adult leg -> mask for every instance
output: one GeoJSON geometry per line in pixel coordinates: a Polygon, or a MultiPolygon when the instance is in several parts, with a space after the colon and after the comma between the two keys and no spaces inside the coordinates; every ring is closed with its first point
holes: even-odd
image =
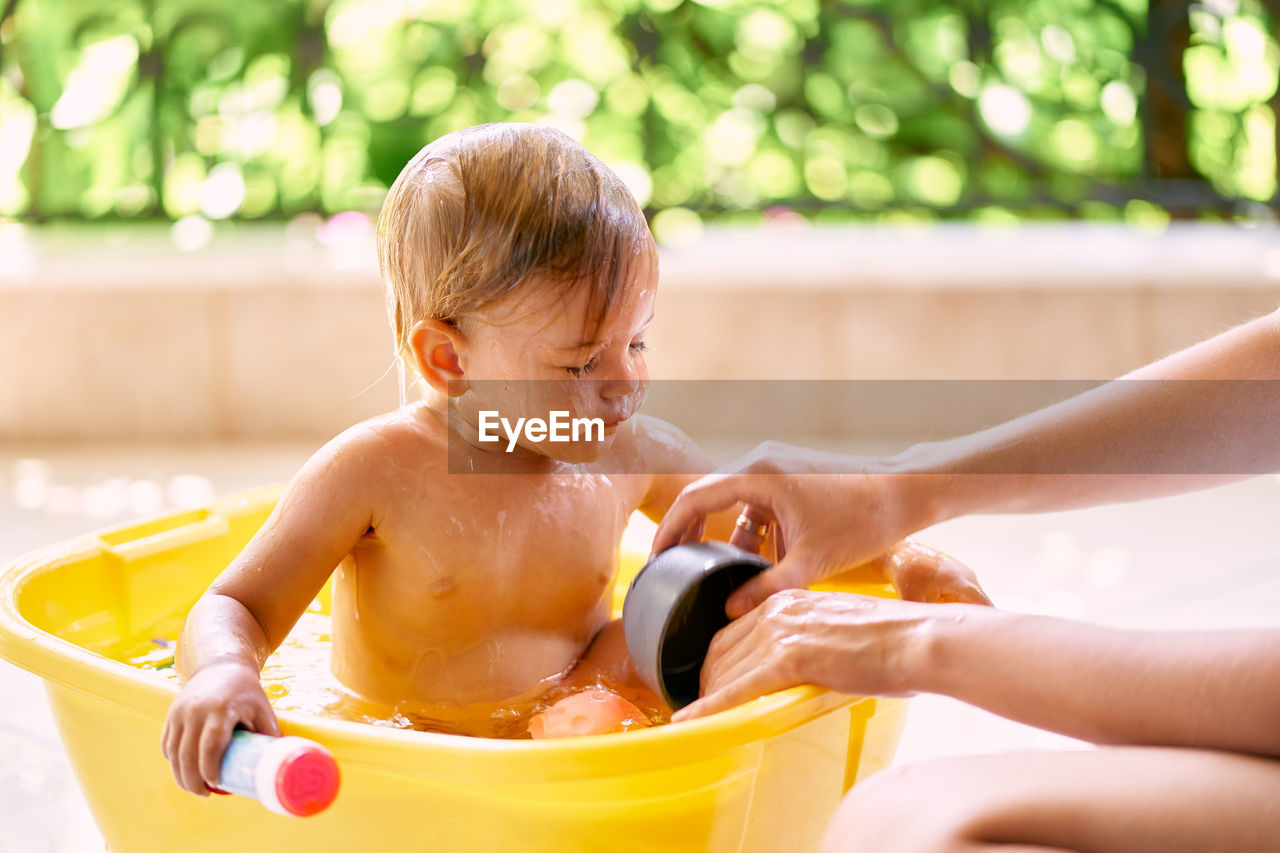
{"type": "Polygon", "coordinates": [[[1274,851],[1280,848],[1280,761],[1225,752],[1159,747],[1106,747],[1076,752],[1014,754],[939,760],[882,771],[852,789],[835,813],[822,842],[821,853],[887,853],[1055,851],[1086,853],[1177,853],[1274,851]]]}

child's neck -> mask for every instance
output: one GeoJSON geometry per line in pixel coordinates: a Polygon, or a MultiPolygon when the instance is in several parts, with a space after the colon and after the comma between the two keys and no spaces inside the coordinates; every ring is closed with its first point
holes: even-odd
{"type": "Polygon", "coordinates": [[[532,451],[518,444],[510,447],[506,439],[496,442],[480,442],[478,426],[470,422],[456,404],[456,400],[430,389],[424,400],[424,407],[443,424],[447,437],[450,472],[471,473],[540,474],[563,473],[576,466],[532,451]]]}

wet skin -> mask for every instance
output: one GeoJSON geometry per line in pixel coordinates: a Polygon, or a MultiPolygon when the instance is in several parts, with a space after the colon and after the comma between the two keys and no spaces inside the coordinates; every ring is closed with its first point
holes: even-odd
{"type": "MultiPolygon", "coordinates": [[[[632,512],[639,510],[657,520],[695,473],[712,469],[706,457],[675,427],[636,413],[645,392],[644,335],[653,314],[656,271],[645,267],[620,295],[602,324],[588,333],[586,292],[495,305],[462,324],[419,323],[413,339],[415,363],[430,387],[425,400],[351,428],[320,450],[296,476],[266,524],[193,608],[179,641],[177,661],[184,688],[171,707],[162,742],[180,785],[197,794],[218,780],[218,757],[236,723],[273,733],[276,719],[256,674],[333,571],[333,673],[351,690],[427,720],[487,720],[496,708],[526,707],[568,674],[607,621],[621,535],[632,512]],[[505,416],[540,416],[557,407],[609,423],[602,440],[566,445],[521,441],[514,451],[477,441],[479,411],[497,408],[505,416]]],[[[734,514],[726,513],[708,532],[727,537],[734,514]]]]}

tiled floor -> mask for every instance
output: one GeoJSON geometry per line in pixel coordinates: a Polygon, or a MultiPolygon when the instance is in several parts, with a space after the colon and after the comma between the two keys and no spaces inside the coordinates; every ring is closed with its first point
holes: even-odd
{"type": "MultiPolygon", "coordinates": [[[[998,606],[1142,628],[1280,627],[1280,534],[1280,478],[1263,478],[1172,499],[1038,516],[967,518],[943,524],[920,538],[972,564],[998,606]]],[[[313,448],[301,445],[239,445],[230,447],[82,448],[0,448],[0,557],[5,565],[18,554],[132,517],[201,501],[225,491],[287,479],[313,448]]],[[[103,849],[62,752],[38,678],[0,662],[0,850],[27,853],[77,853],[103,849]]],[[[937,696],[916,698],[898,760],[1015,749],[1078,748],[1080,743],[1019,725],[937,696]]],[[[651,527],[636,525],[630,534],[643,544],[651,527]]]]}

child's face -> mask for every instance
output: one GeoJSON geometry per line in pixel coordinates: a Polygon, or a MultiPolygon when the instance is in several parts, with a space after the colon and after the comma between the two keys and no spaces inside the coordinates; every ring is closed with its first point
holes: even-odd
{"type": "MultiPolygon", "coordinates": [[[[602,438],[574,442],[532,441],[521,431],[513,453],[528,452],[570,462],[592,461],[603,455],[611,446],[616,430],[638,411],[646,395],[648,375],[644,352],[645,337],[653,315],[657,281],[656,264],[646,260],[618,294],[602,324],[593,332],[587,321],[588,287],[578,287],[566,295],[539,293],[536,280],[525,290],[484,308],[468,317],[465,345],[459,350],[459,362],[470,389],[456,400],[456,409],[472,431],[480,428],[481,411],[496,412],[514,427],[518,417],[549,419],[552,411],[568,412],[569,418],[599,418],[605,425],[602,438]]],[[[501,441],[476,446],[506,454],[509,441],[505,428],[496,427],[501,441]]]]}

